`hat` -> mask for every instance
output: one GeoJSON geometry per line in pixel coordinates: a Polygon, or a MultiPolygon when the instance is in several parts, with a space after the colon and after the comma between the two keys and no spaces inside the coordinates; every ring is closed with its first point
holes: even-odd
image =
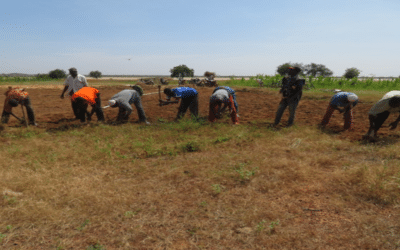
{"type": "Polygon", "coordinates": [[[69,71],[73,71],[77,72],[77,69],[74,67],[73,67],[69,69],[69,71]]]}
{"type": "Polygon", "coordinates": [[[349,102],[354,102],[358,100],[358,96],[354,94],[350,94],[350,96],[349,94],[347,98],[349,102]]]}
{"type": "Polygon", "coordinates": [[[132,85],[131,88],[135,90],[139,93],[140,96],[142,96],[144,91],[143,90],[139,85],[132,85]]]}
{"type": "Polygon", "coordinates": [[[110,106],[114,106],[116,103],[116,101],[112,99],[110,101],[109,99],[108,105],[110,106]]]}

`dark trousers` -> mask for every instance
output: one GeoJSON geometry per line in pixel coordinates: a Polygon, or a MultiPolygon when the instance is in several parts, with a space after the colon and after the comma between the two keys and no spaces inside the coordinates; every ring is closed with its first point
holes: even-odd
{"type": "Polygon", "coordinates": [[[198,95],[194,95],[196,96],[186,98],[182,98],[181,101],[176,119],[181,119],[185,114],[188,108],[193,116],[196,118],[198,117],[198,95]]]}
{"type": "MultiPolygon", "coordinates": [[[[76,109],[77,114],[77,118],[80,119],[81,122],[85,122],[86,120],[86,115],[88,118],[89,121],[90,119],[90,115],[88,111],[87,112],[88,105],[87,101],[83,98],[81,97],[77,97],[74,102],[76,106],[77,110],[76,109]]],[[[92,112],[95,112],[98,119],[98,121],[104,121],[104,115],[101,107],[101,103],[100,98],[96,98],[96,102],[94,105],[90,105],[92,106],[92,112]]]]}
{"type": "MultiPolygon", "coordinates": [[[[29,122],[29,124],[35,124],[35,117],[33,109],[29,97],[27,97],[27,98],[19,103],[24,106],[25,106],[26,109],[29,122]]],[[[8,123],[10,114],[4,111],[3,111],[1,120],[3,124],[4,123],[8,123]]]]}
{"type": "Polygon", "coordinates": [[[300,100],[300,98],[296,98],[289,100],[287,99],[289,98],[285,98],[283,99],[282,99],[279,105],[276,115],[274,124],[276,125],[280,123],[281,118],[286,108],[289,106],[289,116],[288,125],[292,125],[294,121],[295,117],[295,112],[297,107],[300,100]]]}
{"type": "Polygon", "coordinates": [[[78,107],[77,103],[71,100],[71,103],[74,115],[75,115],[76,119],[79,119],[78,115],[78,111],[79,107],[78,107]]]}
{"type": "Polygon", "coordinates": [[[374,131],[374,136],[376,136],[377,131],[380,129],[383,124],[387,119],[389,117],[390,113],[389,111],[385,111],[374,116],[373,115],[369,115],[370,127],[367,133],[367,135],[370,135],[371,132],[374,131]]]}

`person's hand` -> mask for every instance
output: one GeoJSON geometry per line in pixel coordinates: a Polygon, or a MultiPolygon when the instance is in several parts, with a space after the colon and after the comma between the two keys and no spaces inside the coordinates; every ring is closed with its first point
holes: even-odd
{"type": "Polygon", "coordinates": [[[397,126],[398,123],[396,121],[389,124],[389,126],[391,126],[390,130],[394,130],[397,126]]]}
{"type": "Polygon", "coordinates": [[[339,113],[343,113],[345,110],[346,109],[339,109],[339,113]]]}
{"type": "Polygon", "coordinates": [[[62,99],[64,99],[64,95],[63,94],[59,97],[62,99]]]}

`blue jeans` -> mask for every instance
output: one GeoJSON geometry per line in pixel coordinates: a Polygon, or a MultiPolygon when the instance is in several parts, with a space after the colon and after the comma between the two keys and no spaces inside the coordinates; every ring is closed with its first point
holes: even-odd
{"type": "Polygon", "coordinates": [[[300,100],[300,98],[296,98],[290,101],[289,102],[287,98],[283,99],[282,99],[279,105],[276,115],[274,125],[275,125],[279,124],[282,116],[286,108],[289,106],[289,115],[288,126],[292,125],[294,121],[295,116],[295,112],[297,107],[300,100]]]}

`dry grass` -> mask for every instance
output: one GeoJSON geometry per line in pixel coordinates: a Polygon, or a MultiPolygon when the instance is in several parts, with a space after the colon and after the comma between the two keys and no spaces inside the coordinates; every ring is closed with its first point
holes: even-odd
{"type": "Polygon", "coordinates": [[[312,128],[298,127],[276,131],[263,127],[184,122],[160,124],[148,127],[129,124],[118,126],[96,125],[49,133],[34,129],[7,128],[1,135],[0,191],[4,193],[0,201],[0,245],[2,249],[124,249],[394,249],[400,246],[399,204],[400,178],[400,162],[398,141],[388,145],[367,145],[341,140],[312,128]]]}

